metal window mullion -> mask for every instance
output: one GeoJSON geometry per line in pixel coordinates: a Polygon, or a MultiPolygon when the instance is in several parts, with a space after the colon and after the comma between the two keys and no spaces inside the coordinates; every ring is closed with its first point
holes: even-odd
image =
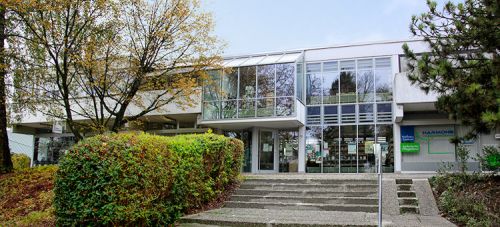
{"type": "Polygon", "coordinates": [[[258,104],[257,99],[258,83],[257,70],[257,66],[255,66],[255,85],[254,102],[254,118],[258,117],[257,116],[257,111],[258,107],[257,109],[258,104]]]}
{"type": "Polygon", "coordinates": [[[274,98],[273,96],[274,101],[273,105],[274,109],[273,112],[273,116],[277,116],[277,97],[276,99],[277,95],[277,64],[273,64],[274,66],[274,98]]]}
{"type": "Polygon", "coordinates": [[[237,108],[236,118],[240,118],[239,114],[239,110],[241,102],[240,93],[240,71],[238,67],[237,69],[237,95],[236,100],[237,100],[236,104],[237,102],[236,110],[237,108]]]}

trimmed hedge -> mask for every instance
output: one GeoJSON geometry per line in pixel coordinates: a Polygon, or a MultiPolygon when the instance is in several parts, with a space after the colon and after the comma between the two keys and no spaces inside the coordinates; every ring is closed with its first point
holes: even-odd
{"type": "Polygon", "coordinates": [[[243,149],[243,145],[241,141],[210,133],[197,135],[184,135],[172,137],[156,136],[143,133],[116,134],[101,135],[85,139],[77,144],[60,160],[59,169],[56,175],[54,207],[58,225],[164,225],[174,223],[187,209],[196,208],[217,198],[226,187],[236,182],[241,168],[243,149]]]}

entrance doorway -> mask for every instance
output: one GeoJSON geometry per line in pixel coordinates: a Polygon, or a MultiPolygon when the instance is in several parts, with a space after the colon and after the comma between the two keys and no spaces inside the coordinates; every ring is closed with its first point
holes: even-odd
{"type": "Polygon", "coordinates": [[[264,129],[259,131],[259,149],[258,153],[259,157],[259,172],[298,172],[298,130],[270,130],[264,129]]]}

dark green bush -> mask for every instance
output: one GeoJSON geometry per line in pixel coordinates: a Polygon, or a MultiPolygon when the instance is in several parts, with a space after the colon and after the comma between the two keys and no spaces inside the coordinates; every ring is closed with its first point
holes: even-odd
{"type": "Polygon", "coordinates": [[[31,160],[26,154],[24,154],[12,153],[11,156],[12,161],[14,170],[17,171],[26,169],[30,168],[31,160]]]}
{"type": "Polygon", "coordinates": [[[209,133],[200,135],[185,135],[173,137],[167,137],[144,134],[128,133],[120,134],[101,135],[86,139],[75,145],[61,161],[56,177],[54,206],[58,225],[120,225],[135,226],[172,224],[187,209],[198,207],[216,198],[228,186],[236,182],[242,160],[243,145],[241,141],[209,133]]]}

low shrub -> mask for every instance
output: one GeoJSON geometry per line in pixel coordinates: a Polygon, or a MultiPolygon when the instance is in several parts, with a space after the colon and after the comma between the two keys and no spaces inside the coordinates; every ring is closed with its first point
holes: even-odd
{"type": "Polygon", "coordinates": [[[52,204],[54,195],[52,190],[53,188],[54,177],[57,167],[48,165],[27,169],[7,174],[0,175],[0,226],[55,226],[54,210],[52,204]]]}
{"type": "Polygon", "coordinates": [[[22,154],[14,153],[10,155],[12,156],[11,157],[13,164],[14,171],[17,171],[26,169],[30,168],[31,160],[26,154],[22,154]]]}
{"type": "Polygon", "coordinates": [[[458,172],[460,173],[443,173],[433,177],[429,181],[432,187],[437,200],[438,205],[441,211],[451,220],[459,225],[472,226],[498,226],[500,223],[500,218],[498,214],[500,211],[500,191],[497,190],[500,186],[500,177],[492,175],[483,175],[476,173],[470,174],[458,172]]]}
{"type": "Polygon", "coordinates": [[[136,226],[153,225],[165,225],[174,223],[186,210],[198,207],[218,197],[225,188],[237,181],[242,160],[243,146],[241,141],[210,133],[198,135],[184,135],[173,137],[158,136],[141,133],[116,134],[101,135],[83,140],[70,149],[60,162],[56,177],[54,206],[58,225],[132,225],[136,226]]]}
{"type": "Polygon", "coordinates": [[[484,155],[477,154],[476,160],[480,162],[482,169],[488,171],[493,171],[498,172],[500,169],[500,151],[499,147],[491,146],[486,146],[482,148],[483,154],[484,155]]]}

